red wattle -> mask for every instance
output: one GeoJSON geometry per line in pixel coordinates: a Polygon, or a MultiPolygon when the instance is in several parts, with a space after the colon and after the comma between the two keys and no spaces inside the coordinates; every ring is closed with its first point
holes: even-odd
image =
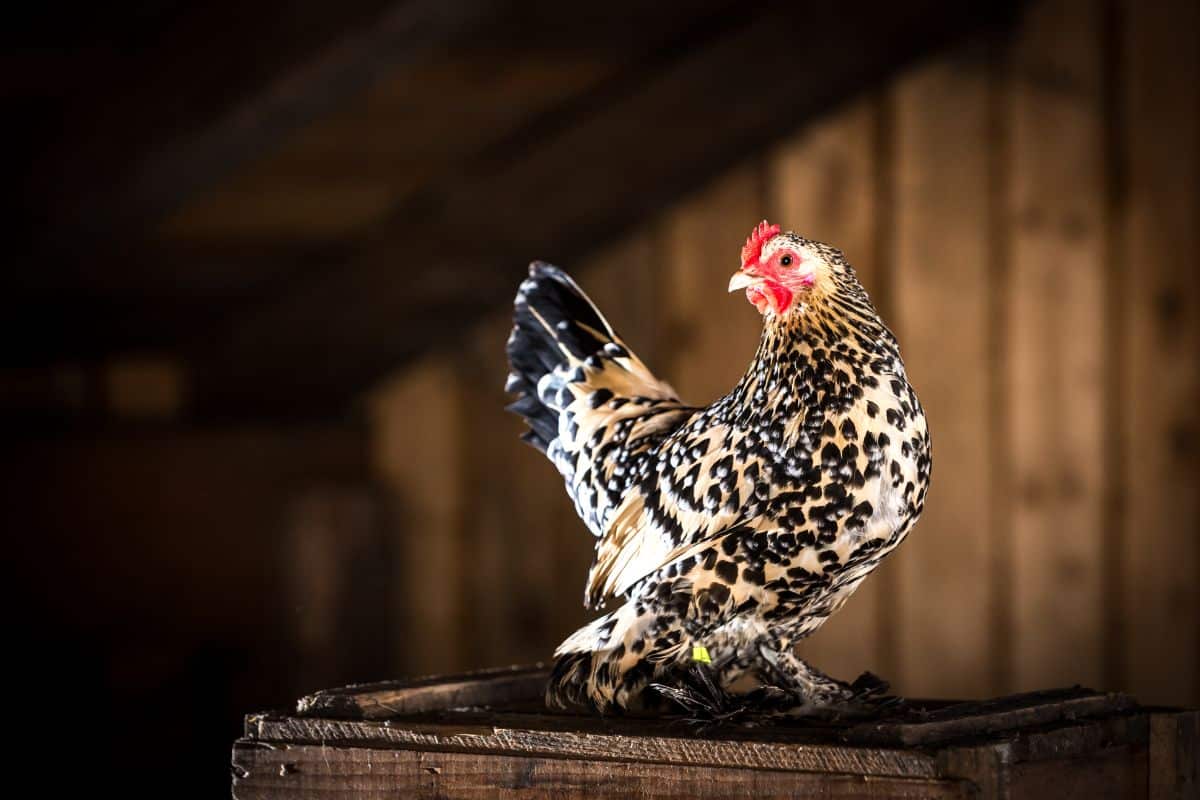
{"type": "Polygon", "coordinates": [[[778,314],[782,314],[789,308],[794,296],[792,291],[786,287],[772,281],[766,281],[760,284],[748,287],[746,291],[747,300],[756,307],[760,314],[764,314],[769,307],[778,314]]]}
{"type": "Polygon", "coordinates": [[[787,288],[778,283],[768,282],[764,285],[772,295],[774,308],[777,313],[783,313],[789,308],[793,298],[793,293],[787,288]]]}
{"type": "Polygon", "coordinates": [[[770,300],[765,293],[758,288],[751,286],[746,289],[746,299],[757,309],[760,314],[765,314],[770,306],[770,300]]]}

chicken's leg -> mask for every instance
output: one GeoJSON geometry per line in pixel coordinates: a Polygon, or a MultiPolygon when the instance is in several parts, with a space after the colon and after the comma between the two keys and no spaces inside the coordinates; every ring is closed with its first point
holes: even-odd
{"type": "Polygon", "coordinates": [[[764,706],[763,711],[775,715],[794,717],[835,717],[854,716],[878,712],[881,707],[894,705],[896,699],[882,696],[888,687],[888,683],[869,672],[864,673],[851,684],[832,678],[797,656],[790,647],[778,647],[771,639],[763,638],[757,645],[764,679],[776,685],[764,687],[759,700],[764,706]]]}

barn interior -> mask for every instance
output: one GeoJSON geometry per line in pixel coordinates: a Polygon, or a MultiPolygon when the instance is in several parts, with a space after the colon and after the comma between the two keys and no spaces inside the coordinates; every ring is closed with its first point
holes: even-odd
{"type": "Polygon", "coordinates": [[[24,6],[4,30],[14,252],[2,284],[0,523],[9,539],[10,681],[29,737],[50,761],[74,765],[39,778],[203,794],[227,791],[229,748],[244,715],[337,684],[547,660],[557,643],[589,617],[580,600],[593,545],[550,464],[518,440],[522,423],[503,409],[511,297],[532,258],[570,269],[638,354],[691,402],[709,403],[735,383],[754,352],[761,319],[724,289],[745,235],[763,217],[844,250],[897,336],[932,425],[935,476],[925,514],[913,535],[802,650],[830,673],[849,678],[868,668],[911,696],[977,697],[1074,684],[1130,692],[1147,703],[1200,704],[1200,8],[1186,0],[1030,0],[1026,2],[793,3],[705,0],[682,4],[381,0],[24,6]]]}

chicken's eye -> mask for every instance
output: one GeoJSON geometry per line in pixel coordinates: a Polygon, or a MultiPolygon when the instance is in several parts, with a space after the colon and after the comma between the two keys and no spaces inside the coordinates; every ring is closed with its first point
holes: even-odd
{"type": "Polygon", "coordinates": [[[790,255],[784,255],[780,260],[781,266],[791,266],[793,262],[793,257],[790,255]]]}

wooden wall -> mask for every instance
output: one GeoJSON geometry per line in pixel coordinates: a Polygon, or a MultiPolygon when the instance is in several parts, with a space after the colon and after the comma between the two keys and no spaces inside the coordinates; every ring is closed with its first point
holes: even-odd
{"type": "MultiPolygon", "coordinates": [[[[803,650],[829,671],[848,677],[870,667],[913,695],[973,696],[1075,683],[1130,690],[1146,701],[1200,703],[1200,292],[1198,288],[1200,20],[1195,4],[1049,0],[1034,4],[1013,38],[970,43],[839,109],[772,152],[756,154],[702,191],[583,263],[568,265],[635,349],[694,403],[714,399],[738,379],[755,346],[759,321],[752,307],[723,291],[744,235],[763,217],[844,248],[900,339],[910,374],[927,408],[935,443],[934,480],[925,516],[911,538],[803,650]]],[[[397,669],[423,672],[547,658],[557,642],[588,618],[579,604],[592,542],[566,501],[553,467],[517,440],[520,421],[503,414],[505,316],[481,325],[464,351],[427,361],[396,376],[371,397],[376,469],[395,508],[397,669]]]]}

